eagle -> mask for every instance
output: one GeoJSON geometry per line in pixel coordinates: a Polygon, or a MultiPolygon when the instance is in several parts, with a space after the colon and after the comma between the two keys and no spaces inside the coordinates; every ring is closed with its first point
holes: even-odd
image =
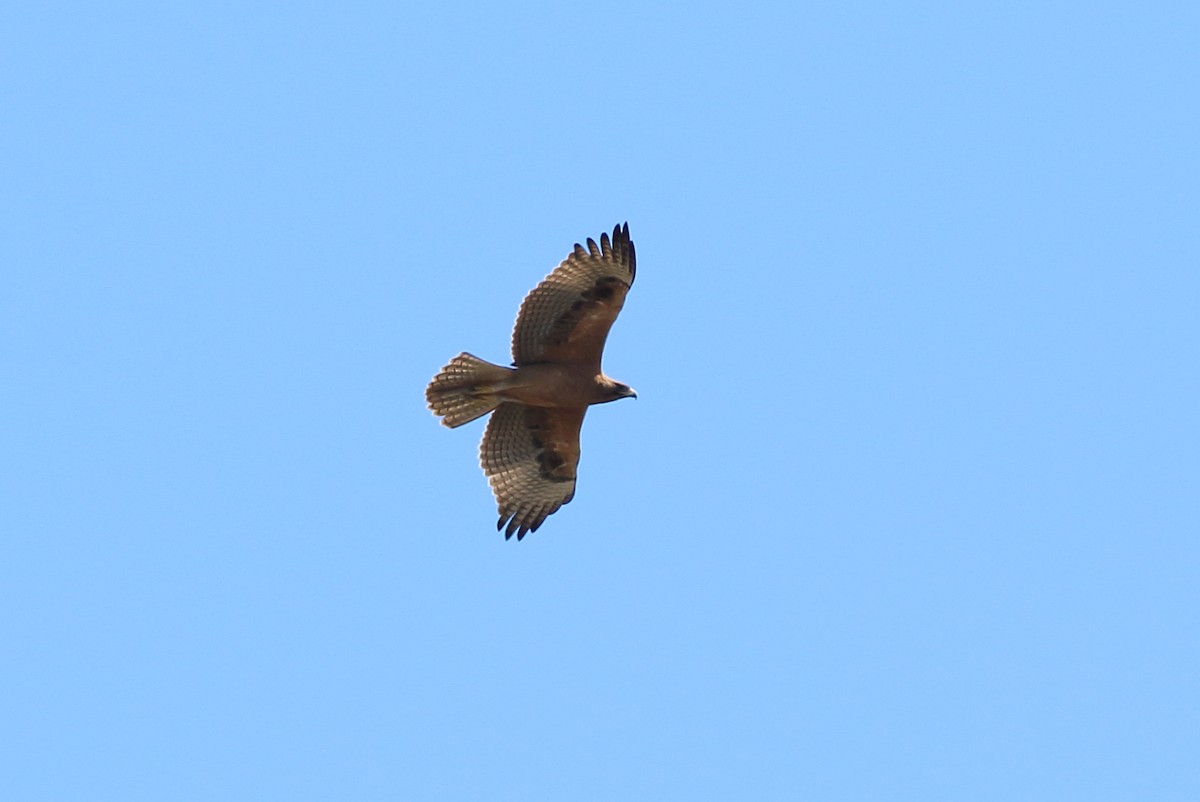
{"type": "Polygon", "coordinates": [[[585,247],[576,243],[571,253],[526,296],[520,306],[512,336],[512,368],[494,364],[464,351],[454,358],[433,377],[425,392],[429,408],[451,429],[491,413],[480,447],[480,462],[497,500],[499,515],[497,530],[521,540],[574,497],[580,452],[580,431],[588,406],[636,396],[634,389],[605,375],[600,367],[605,341],[634,281],[636,269],[635,251],[626,222],[601,235],[599,243],[588,237],[585,247]]]}

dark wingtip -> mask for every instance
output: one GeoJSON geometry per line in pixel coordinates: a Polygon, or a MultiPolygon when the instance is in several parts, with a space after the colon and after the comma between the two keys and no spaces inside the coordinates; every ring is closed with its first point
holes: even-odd
{"type": "Polygon", "coordinates": [[[628,254],[628,262],[630,273],[630,287],[636,275],[636,254],[634,244],[629,235],[628,221],[623,223],[616,225],[613,232],[613,240],[614,250],[617,250],[618,237],[628,254]]]}

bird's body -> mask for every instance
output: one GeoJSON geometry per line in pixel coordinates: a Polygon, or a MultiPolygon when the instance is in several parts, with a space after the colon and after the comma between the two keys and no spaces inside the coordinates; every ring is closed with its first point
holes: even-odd
{"type": "Polygon", "coordinates": [[[548,362],[508,368],[509,375],[495,384],[493,392],[502,399],[531,406],[551,408],[585,406],[613,400],[615,384],[605,376],[581,367],[548,362]]]}
{"type": "Polygon", "coordinates": [[[636,274],[635,251],[626,226],[615,227],[611,240],[603,233],[599,245],[589,238],[586,250],[577,243],[572,253],[524,299],[512,334],[513,368],[499,366],[464,352],[453,359],[434,377],[425,392],[429,406],[451,429],[493,412],[481,444],[480,459],[501,509],[498,527],[520,539],[573,498],[579,454],[579,431],[588,406],[637,395],[631,388],[604,375],[600,367],[604,342],[636,274]]]}

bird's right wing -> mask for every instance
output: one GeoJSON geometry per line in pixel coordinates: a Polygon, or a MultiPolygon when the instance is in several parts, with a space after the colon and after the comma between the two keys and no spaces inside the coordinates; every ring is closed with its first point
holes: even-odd
{"type": "Polygon", "coordinates": [[[521,305],[512,337],[513,362],[517,366],[539,362],[553,362],[594,367],[599,374],[602,353],[609,330],[621,309],[636,272],[635,250],[626,224],[614,228],[611,240],[607,234],[602,234],[599,245],[592,239],[587,239],[587,249],[577,243],[567,258],[525,297],[521,305]]]}

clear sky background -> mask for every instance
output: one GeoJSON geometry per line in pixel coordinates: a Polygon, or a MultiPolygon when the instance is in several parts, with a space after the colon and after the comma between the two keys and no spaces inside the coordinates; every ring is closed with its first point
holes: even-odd
{"type": "Polygon", "coordinates": [[[1195,800],[1200,798],[1200,454],[1197,315],[1200,302],[1200,12],[1193,3],[539,4],[118,2],[10,4],[0,13],[0,524],[0,797],[5,799],[560,800],[1195,800]],[[520,298],[580,241],[627,219],[638,250],[640,275],[606,348],[605,369],[641,395],[588,413],[577,498],[520,544],[495,533],[495,506],[476,460],[482,424],[446,431],[423,406],[426,381],[460,349],[503,362],[520,298]]]}

